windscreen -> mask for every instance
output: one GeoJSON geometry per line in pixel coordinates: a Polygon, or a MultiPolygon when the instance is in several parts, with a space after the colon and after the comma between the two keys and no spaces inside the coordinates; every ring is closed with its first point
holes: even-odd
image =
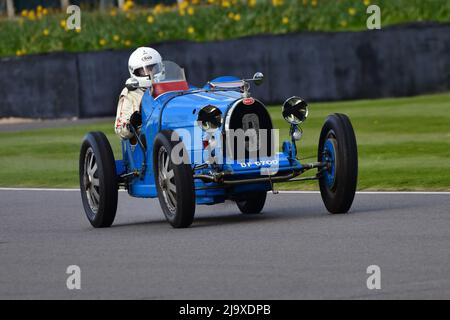
{"type": "Polygon", "coordinates": [[[155,82],[160,83],[168,82],[181,81],[186,81],[184,70],[183,68],[182,68],[174,62],[170,61],[163,61],[164,74],[163,75],[160,79],[155,79],[155,82]]]}

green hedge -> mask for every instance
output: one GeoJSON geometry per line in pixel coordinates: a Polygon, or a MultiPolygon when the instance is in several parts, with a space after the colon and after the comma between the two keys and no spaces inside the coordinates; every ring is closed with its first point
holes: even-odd
{"type": "Polygon", "coordinates": [[[138,7],[128,0],[124,10],[111,9],[105,12],[82,10],[80,30],[68,30],[65,21],[67,15],[40,7],[32,11],[19,12],[19,17],[13,20],[0,19],[0,56],[9,56],[57,51],[86,51],[132,47],[165,41],[182,39],[198,41],[221,40],[257,34],[277,34],[306,31],[353,31],[366,29],[366,7],[371,4],[380,5],[382,27],[394,24],[422,21],[432,21],[443,22],[450,21],[450,1],[446,0],[266,0],[196,0],[186,1],[179,5],[167,6],[161,5],[151,8],[138,7]]]}

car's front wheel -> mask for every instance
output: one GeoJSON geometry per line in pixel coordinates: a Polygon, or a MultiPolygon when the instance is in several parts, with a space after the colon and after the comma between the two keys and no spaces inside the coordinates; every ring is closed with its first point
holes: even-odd
{"type": "Polygon", "coordinates": [[[118,194],[118,184],[117,180],[114,156],[110,145],[105,135],[101,132],[90,132],[84,137],[81,148],[79,162],[79,174],[81,195],[84,209],[87,217],[92,226],[96,228],[107,227],[111,226],[114,220],[116,214],[118,194]]]}
{"type": "Polygon", "coordinates": [[[173,131],[162,131],[155,137],[153,153],[154,172],[159,201],[164,214],[168,222],[175,228],[186,228],[192,224],[195,212],[195,194],[192,168],[187,156],[187,152],[182,142],[177,138],[173,142],[171,138],[173,131]],[[179,153],[175,152],[176,156],[184,157],[184,160],[180,159],[176,160],[172,159],[172,151],[178,145],[179,153]]]}
{"type": "Polygon", "coordinates": [[[330,213],[346,213],[350,208],[354,199],[357,182],[358,164],[357,146],[354,131],[349,118],[343,114],[333,114],[328,117],[323,125],[319,140],[318,153],[318,162],[326,162],[326,166],[321,172],[319,180],[320,191],[324,204],[330,213]]]}

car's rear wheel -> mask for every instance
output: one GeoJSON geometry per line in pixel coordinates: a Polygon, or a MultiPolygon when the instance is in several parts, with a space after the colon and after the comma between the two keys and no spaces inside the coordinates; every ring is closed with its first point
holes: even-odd
{"type": "Polygon", "coordinates": [[[318,162],[327,162],[327,167],[322,170],[319,180],[320,191],[324,203],[327,209],[331,213],[347,213],[353,202],[355,194],[357,182],[358,165],[357,146],[354,131],[349,118],[343,114],[333,114],[328,117],[323,125],[319,140],[318,153],[318,162]]]}
{"type": "Polygon", "coordinates": [[[192,224],[195,212],[195,194],[193,177],[191,164],[187,160],[187,152],[182,142],[178,139],[172,141],[171,136],[174,131],[161,131],[155,138],[153,153],[154,161],[154,172],[159,201],[164,214],[168,222],[175,228],[185,228],[192,224]],[[178,143],[181,143],[181,153],[185,160],[180,163],[180,161],[173,161],[172,156],[172,151],[178,143]]]}
{"type": "Polygon", "coordinates": [[[79,174],[81,195],[84,209],[87,217],[92,226],[96,228],[107,227],[111,226],[114,220],[116,214],[118,193],[118,187],[114,156],[110,145],[105,135],[101,132],[91,132],[84,137],[81,148],[79,162],[79,174]]]}
{"type": "Polygon", "coordinates": [[[241,195],[237,200],[236,198],[236,203],[241,213],[246,214],[257,214],[261,213],[266,201],[267,193],[266,191],[255,192],[248,193],[241,195]]]}

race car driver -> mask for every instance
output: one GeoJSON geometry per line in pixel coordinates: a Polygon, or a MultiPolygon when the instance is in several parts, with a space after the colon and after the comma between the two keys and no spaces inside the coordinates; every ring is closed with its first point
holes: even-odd
{"type": "Polygon", "coordinates": [[[130,127],[131,124],[135,128],[141,125],[140,106],[143,95],[147,89],[152,90],[152,81],[160,81],[164,76],[164,69],[161,55],[155,49],[147,47],[139,47],[129,56],[128,67],[131,78],[126,81],[126,86],[122,91],[119,98],[115,123],[115,132],[122,139],[129,139],[133,137],[133,133],[130,127]],[[128,85],[132,83],[136,84],[134,86],[128,85]]]}

